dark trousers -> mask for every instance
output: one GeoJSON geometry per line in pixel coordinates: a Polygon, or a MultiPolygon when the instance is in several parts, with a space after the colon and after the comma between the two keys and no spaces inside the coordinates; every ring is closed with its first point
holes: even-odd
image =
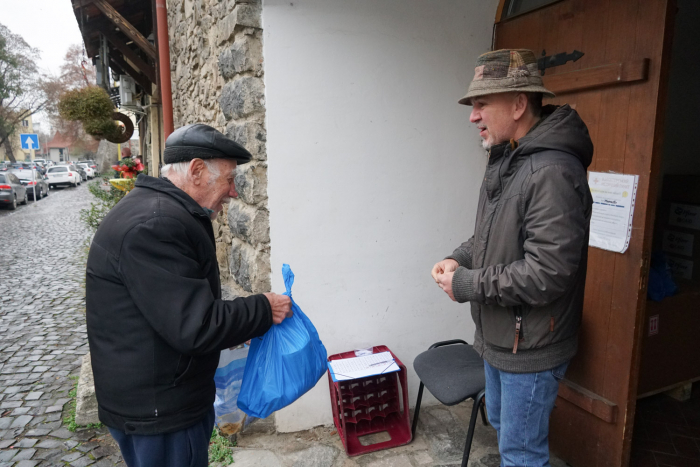
{"type": "Polygon", "coordinates": [[[209,413],[198,423],[185,429],[171,433],[155,435],[130,435],[117,429],[109,428],[110,432],[119,445],[123,457],[128,467],[208,467],[208,449],[213,429],[215,416],[213,406],[209,413]]]}

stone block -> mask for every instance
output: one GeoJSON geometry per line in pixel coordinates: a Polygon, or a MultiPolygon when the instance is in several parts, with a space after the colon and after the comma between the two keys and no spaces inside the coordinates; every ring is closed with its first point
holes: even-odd
{"type": "Polygon", "coordinates": [[[233,456],[236,467],[282,467],[282,464],[275,454],[271,451],[265,450],[234,450],[233,456]]]}
{"type": "Polygon", "coordinates": [[[222,111],[227,120],[244,118],[254,114],[264,112],[265,108],[264,84],[262,78],[247,76],[242,76],[231,82],[226,83],[222,89],[221,95],[219,102],[222,111]]]}
{"type": "Polygon", "coordinates": [[[271,267],[269,251],[269,246],[267,250],[258,250],[256,255],[255,268],[255,273],[252,285],[252,293],[262,293],[271,291],[271,267]]]}
{"type": "Polygon", "coordinates": [[[226,280],[230,278],[229,267],[229,258],[231,246],[227,243],[219,242],[218,241],[216,251],[217,259],[222,279],[226,280]]]}
{"type": "Polygon", "coordinates": [[[239,199],[248,204],[255,205],[267,199],[267,167],[261,164],[250,164],[250,163],[238,167],[236,170],[235,181],[235,185],[239,195],[239,199]]]}
{"type": "Polygon", "coordinates": [[[270,239],[269,234],[269,215],[267,210],[254,207],[238,201],[231,201],[228,211],[229,227],[232,235],[246,241],[252,245],[257,245],[261,243],[269,243],[270,239]]]}
{"type": "Polygon", "coordinates": [[[234,7],[232,12],[227,15],[218,22],[219,33],[217,39],[217,44],[222,45],[233,37],[237,26],[242,27],[250,27],[258,29],[262,28],[261,19],[262,8],[260,4],[239,4],[234,7]]]}
{"type": "Polygon", "coordinates": [[[316,445],[296,453],[291,456],[289,456],[293,462],[292,467],[332,467],[333,464],[339,452],[335,447],[322,445],[316,445]]]}
{"type": "Polygon", "coordinates": [[[229,259],[229,270],[232,277],[241,288],[248,292],[252,292],[252,277],[254,273],[255,265],[255,259],[256,253],[254,248],[242,241],[234,239],[232,243],[229,259]]]}
{"type": "Polygon", "coordinates": [[[251,71],[258,74],[262,71],[262,66],[263,60],[261,40],[255,35],[251,35],[239,34],[231,46],[222,51],[218,58],[219,73],[226,79],[233,79],[236,74],[251,71]]]}
{"type": "Polygon", "coordinates": [[[256,249],[247,243],[235,238],[232,240],[231,251],[229,258],[229,267],[231,275],[237,286],[245,292],[250,293],[261,293],[270,291],[270,268],[269,247],[261,246],[256,249]]]}
{"type": "Polygon", "coordinates": [[[254,121],[241,122],[232,122],[227,125],[225,132],[226,136],[245,147],[253,156],[256,160],[266,160],[267,157],[266,152],[266,131],[262,124],[254,121]]]}
{"type": "Polygon", "coordinates": [[[95,423],[99,423],[97,403],[94,386],[94,379],[91,364],[90,354],[86,354],[82,359],[82,363],[78,385],[76,399],[76,413],[75,422],[79,425],[86,425],[95,423]]]}

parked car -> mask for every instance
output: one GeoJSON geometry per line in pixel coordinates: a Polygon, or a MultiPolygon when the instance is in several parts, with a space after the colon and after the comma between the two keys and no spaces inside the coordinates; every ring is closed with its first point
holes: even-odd
{"type": "Polygon", "coordinates": [[[85,170],[88,179],[93,179],[95,176],[95,172],[94,170],[89,164],[85,163],[80,163],[76,166],[85,170]]]}
{"type": "Polygon", "coordinates": [[[7,161],[0,161],[0,172],[4,172],[9,170],[11,166],[11,162],[7,161]]]}
{"type": "Polygon", "coordinates": [[[49,178],[48,179],[49,187],[53,188],[59,185],[69,185],[75,187],[81,183],[81,175],[71,166],[61,165],[63,166],[58,166],[50,167],[47,174],[49,178]]]}
{"type": "Polygon", "coordinates": [[[95,176],[99,176],[99,173],[96,161],[92,160],[86,160],[85,163],[86,163],[94,170],[95,174],[95,176]]]}
{"type": "Polygon", "coordinates": [[[34,200],[38,200],[48,195],[50,189],[49,185],[45,179],[45,175],[35,170],[18,170],[10,172],[18,177],[21,183],[27,190],[27,195],[34,200]],[[33,195],[36,191],[36,197],[33,195]]]}
{"type": "Polygon", "coordinates": [[[18,203],[27,204],[28,202],[27,190],[21,183],[19,179],[11,172],[0,173],[0,205],[7,206],[11,211],[17,208],[18,203]]]}
{"type": "Polygon", "coordinates": [[[79,173],[81,178],[81,181],[85,181],[88,179],[87,174],[87,173],[84,169],[84,168],[77,165],[70,165],[71,168],[79,173]]]}
{"type": "Polygon", "coordinates": [[[44,175],[46,174],[47,168],[45,164],[41,162],[37,161],[34,161],[34,164],[37,166],[39,171],[44,175]]]}

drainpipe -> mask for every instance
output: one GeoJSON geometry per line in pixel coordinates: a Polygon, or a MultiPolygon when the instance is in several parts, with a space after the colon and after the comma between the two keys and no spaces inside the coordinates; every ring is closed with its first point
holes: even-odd
{"type": "Polygon", "coordinates": [[[170,64],[169,43],[166,0],[155,0],[157,20],[158,55],[159,65],[161,102],[163,111],[164,135],[165,140],[174,131],[172,98],[170,64]]]}

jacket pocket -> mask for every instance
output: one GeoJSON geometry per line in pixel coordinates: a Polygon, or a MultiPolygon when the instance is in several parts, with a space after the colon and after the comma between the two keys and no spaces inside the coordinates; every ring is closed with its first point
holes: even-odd
{"type": "Polygon", "coordinates": [[[492,305],[481,305],[481,322],[484,341],[491,346],[509,350],[513,350],[516,328],[516,311],[514,307],[503,307],[492,305]]]}
{"type": "Polygon", "coordinates": [[[189,356],[181,355],[178,361],[177,369],[173,378],[173,386],[176,386],[186,376],[192,365],[194,358],[189,356]]]}

